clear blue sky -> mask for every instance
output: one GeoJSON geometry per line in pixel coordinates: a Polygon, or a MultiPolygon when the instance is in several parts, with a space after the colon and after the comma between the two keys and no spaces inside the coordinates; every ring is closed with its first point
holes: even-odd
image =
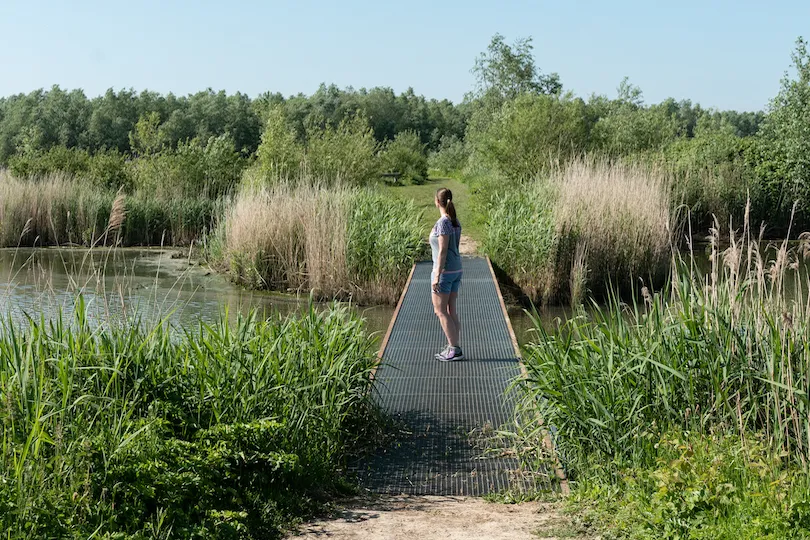
{"type": "Polygon", "coordinates": [[[496,31],[512,42],[515,38],[533,36],[537,63],[544,72],[558,71],[565,87],[583,97],[595,93],[612,95],[624,75],[643,90],[648,104],[670,96],[724,109],[752,110],[764,108],[779,89],[779,80],[788,68],[795,39],[800,35],[810,38],[810,0],[731,0],[631,1],[627,0],[481,1],[414,0],[391,2],[383,0],[225,2],[221,1],[0,0],[0,96],[58,84],[66,89],[81,88],[91,97],[110,89],[131,88],[185,94],[208,88],[241,91],[253,96],[265,91],[313,93],[321,82],[353,87],[391,86],[397,93],[412,86],[418,94],[457,101],[474,85],[470,67],[496,31]]]}

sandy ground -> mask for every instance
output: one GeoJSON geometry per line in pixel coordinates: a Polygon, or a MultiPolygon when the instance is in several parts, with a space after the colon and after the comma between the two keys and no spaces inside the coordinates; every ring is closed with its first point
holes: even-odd
{"type": "Polygon", "coordinates": [[[477,242],[468,236],[462,234],[460,239],[459,246],[459,250],[462,255],[473,255],[477,253],[478,247],[477,242]]]}
{"type": "Polygon", "coordinates": [[[560,513],[554,504],[535,502],[516,504],[492,503],[476,498],[427,496],[423,497],[385,497],[373,500],[350,500],[339,506],[334,517],[302,525],[296,533],[287,539],[378,540],[516,540],[565,537],[570,538],[587,538],[578,534],[568,519],[560,513]]]}

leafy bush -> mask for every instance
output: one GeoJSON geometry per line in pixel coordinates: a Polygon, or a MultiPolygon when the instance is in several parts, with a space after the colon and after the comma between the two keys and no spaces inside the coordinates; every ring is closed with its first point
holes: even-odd
{"type": "Polygon", "coordinates": [[[304,157],[304,149],[297,139],[294,131],[287,124],[283,110],[279,106],[269,109],[260,144],[257,151],[258,163],[265,174],[279,178],[290,178],[298,173],[304,157]]]}
{"type": "MultiPolygon", "coordinates": [[[[778,205],[777,210],[788,213],[795,201],[799,201],[798,208],[802,214],[810,203],[810,140],[807,136],[807,130],[810,125],[810,53],[804,40],[800,38],[797,42],[792,58],[797,74],[797,79],[791,79],[786,76],[782,81],[780,92],[771,102],[769,112],[759,134],[754,163],[757,171],[772,202],[778,205]]],[[[805,214],[804,220],[810,220],[805,214]]]]}
{"type": "Polygon", "coordinates": [[[391,172],[400,172],[405,181],[415,184],[422,184],[427,180],[428,172],[428,164],[425,152],[425,146],[416,132],[406,131],[397,134],[394,140],[387,142],[382,153],[382,166],[384,170],[391,172]]]}
{"type": "Polygon", "coordinates": [[[573,496],[573,506],[583,511],[583,518],[598,525],[606,538],[672,539],[681,538],[732,539],[798,539],[810,536],[810,503],[807,479],[800,470],[785,464],[781,459],[770,452],[762,436],[748,434],[743,438],[718,433],[708,434],[669,432],[657,439],[654,464],[648,468],[630,468],[622,471],[613,481],[585,480],[573,496]]]}
{"type": "Polygon", "coordinates": [[[156,197],[191,197],[204,196],[215,199],[230,192],[238,183],[246,162],[234,148],[233,141],[228,135],[210,138],[205,145],[196,139],[179,143],[177,149],[164,148],[156,153],[143,156],[131,162],[130,171],[135,189],[144,191],[156,197]]]}
{"type": "Polygon", "coordinates": [[[366,185],[376,180],[379,174],[378,145],[365,117],[357,114],[341,121],[337,127],[327,126],[325,128],[313,122],[307,128],[307,144],[305,161],[308,175],[326,183],[341,182],[359,186],[366,185]]]}
{"type": "Polygon", "coordinates": [[[85,150],[55,146],[46,151],[34,151],[17,154],[11,157],[9,161],[9,169],[17,178],[41,178],[53,174],[64,174],[88,181],[96,186],[115,189],[122,188],[128,189],[132,184],[127,173],[126,160],[124,155],[114,150],[100,151],[92,155],[85,150]]]}
{"type": "Polygon", "coordinates": [[[341,470],[349,453],[366,439],[371,428],[370,373],[374,364],[373,343],[360,320],[344,308],[334,306],[321,312],[311,308],[301,316],[263,321],[254,317],[222,322],[187,332],[165,326],[91,326],[82,300],[78,300],[74,321],[30,322],[23,329],[5,320],[0,326],[0,423],[4,444],[0,464],[0,526],[8,538],[72,537],[159,538],[278,538],[282,526],[314,509],[316,499],[342,488],[341,470]]]}
{"type": "Polygon", "coordinates": [[[767,212],[759,181],[745,157],[752,140],[738,137],[728,131],[699,132],[692,139],[681,139],[668,146],[662,153],[664,165],[671,172],[672,196],[675,204],[685,204],[690,210],[693,228],[699,231],[709,230],[716,218],[724,227],[732,223],[741,223],[745,217],[746,205],[750,201],[749,218],[756,223],[767,221],[774,226],[776,216],[767,212]]]}
{"type": "Polygon", "coordinates": [[[549,171],[553,165],[581,152],[586,147],[587,135],[584,110],[585,104],[581,100],[567,96],[526,94],[504,103],[502,107],[494,110],[483,107],[477,110],[466,135],[475,157],[485,166],[504,173],[507,177],[520,180],[532,178],[540,173],[549,171]]]}
{"type": "Polygon", "coordinates": [[[463,141],[453,135],[441,137],[438,150],[429,154],[429,166],[440,171],[445,174],[454,171],[459,171],[463,169],[467,163],[469,154],[463,141]]]}

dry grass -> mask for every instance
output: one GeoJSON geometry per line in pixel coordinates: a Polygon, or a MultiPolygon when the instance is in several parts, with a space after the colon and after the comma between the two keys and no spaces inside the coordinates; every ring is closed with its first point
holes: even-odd
{"type": "Polygon", "coordinates": [[[661,169],[583,158],[574,160],[553,175],[551,181],[559,195],[554,211],[558,234],[562,241],[559,247],[571,249],[571,256],[565,260],[574,260],[577,273],[589,273],[596,279],[610,278],[618,282],[628,283],[637,278],[660,274],[661,270],[666,268],[671,252],[673,224],[667,177],[661,169]]]}
{"type": "Polygon", "coordinates": [[[412,202],[392,200],[370,190],[347,186],[325,187],[316,183],[299,181],[294,183],[281,182],[270,185],[245,184],[228,209],[219,232],[221,258],[234,278],[247,287],[297,292],[312,292],[319,299],[333,298],[350,299],[360,303],[392,303],[398,297],[411,266],[423,248],[418,214],[412,202]]]}
{"type": "Polygon", "coordinates": [[[590,291],[603,288],[609,280],[623,286],[663,275],[667,269],[675,227],[666,174],[662,170],[583,157],[574,159],[552,171],[549,176],[514,188],[496,200],[489,213],[484,249],[492,258],[532,300],[544,303],[567,298],[577,303],[590,291]]]}
{"type": "Polygon", "coordinates": [[[20,180],[0,169],[0,246],[34,245],[48,245],[73,242],[90,244],[104,233],[114,194],[103,193],[64,174],[51,174],[38,181],[20,180]]]}
{"type": "Polygon", "coordinates": [[[329,190],[309,185],[292,185],[283,183],[268,187],[244,189],[237,195],[224,220],[225,257],[238,279],[248,286],[260,288],[301,290],[311,288],[317,292],[338,290],[347,282],[345,254],[348,206],[350,201],[350,191],[346,188],[329,190]]]}

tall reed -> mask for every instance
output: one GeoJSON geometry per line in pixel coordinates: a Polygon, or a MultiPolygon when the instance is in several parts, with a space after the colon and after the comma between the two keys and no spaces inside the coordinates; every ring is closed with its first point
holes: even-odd
{"type": "Polygon", "coordinates": [[[762,433],[774,451],[803,467],[810,465],[810,352],[805,345],[810,339],[810,300],[808,275],[799,262],[808,252],[807,241],[791,249],[787,242],[763,248],[746,227],[741,237],[730,234],[727,249],[721,250],[718,226],[712,232],[710,267],[704,274],[693,257],[673,256],[671,286],[657,293],[646,289],[628,306],[612,295],[604,308],[594,304],[591,313],[572,318],[550,335],[537,323],[537,339],[527,349],[528,384],[541,406],[544,418],[559,429],[561,447],[571,467],[582,471],[595,461],[650,466],[656,457],[655,447],[663,431],[675,429],[699,433],[732,432],[744,439],[748,433],[762,433]]]}
{"type": "Polygon", "coordinates": [[[16,178],[4,170],[0,170],[0,247],[31,246],[46,246],[76,244],[88,246],[97,244],[106,236],[107,241],[117,240],[126,245],[154,245],[165,244],[186,245],[200,238],[213,227],[222,211],[222,201],[201,197],[158,199],[147,193],[128,194],[121,201],[125,218],[120,225],[120,236],[107,236],[108,220],[118,193],[63,174],[51,174],[42,178],[22,180],[16,178]]]}
{"type": "Polygon", "coordinates": [[[5,319],[0,324],[0,525],[8,538],[81,537],[99,536],[150,537],[268,538],[278,536],[279,526],[309,507],[312,494],[335,488],[346,453],[366,439],[370,427],[369,374],[374,362],[373,343],[360,320],[340,306],[322,311],[313,308],[299,317],[265,320],[249,317],[184,331],[164,325],[92,326],[80,299],[74,320],[29,320],[25,329],[5,319]]]}
{"type": "Polygon", "coordinates": [[[320,298],[351,298],[361,303],[394,302],[400,293],[411,266],[423,250],[418,213],[412,203],[390,200],[371,190],[346,186],[323,187],[310,182],[280,183],[267,186],[245,186],[239,193],[226,213],[218,235],[222,244],[221,257],[236,280],[250,287],[279,290],[312,291],[320,298]]]}
{"type": "Polygon", "coordinates": [[[484,248],[491,257],[533,301],[540,303],[570,297],[577,303],[588,289],[602,291],[609,280],[623,285],[634,284],[639,279],[661,279],[666,272],[676,225],[671,208],[666,174],[661,170],[651,167],[610,162],[602,159],[579,157],[559,166],[545,177],[512,186],[490,206],[484,248]]]}

